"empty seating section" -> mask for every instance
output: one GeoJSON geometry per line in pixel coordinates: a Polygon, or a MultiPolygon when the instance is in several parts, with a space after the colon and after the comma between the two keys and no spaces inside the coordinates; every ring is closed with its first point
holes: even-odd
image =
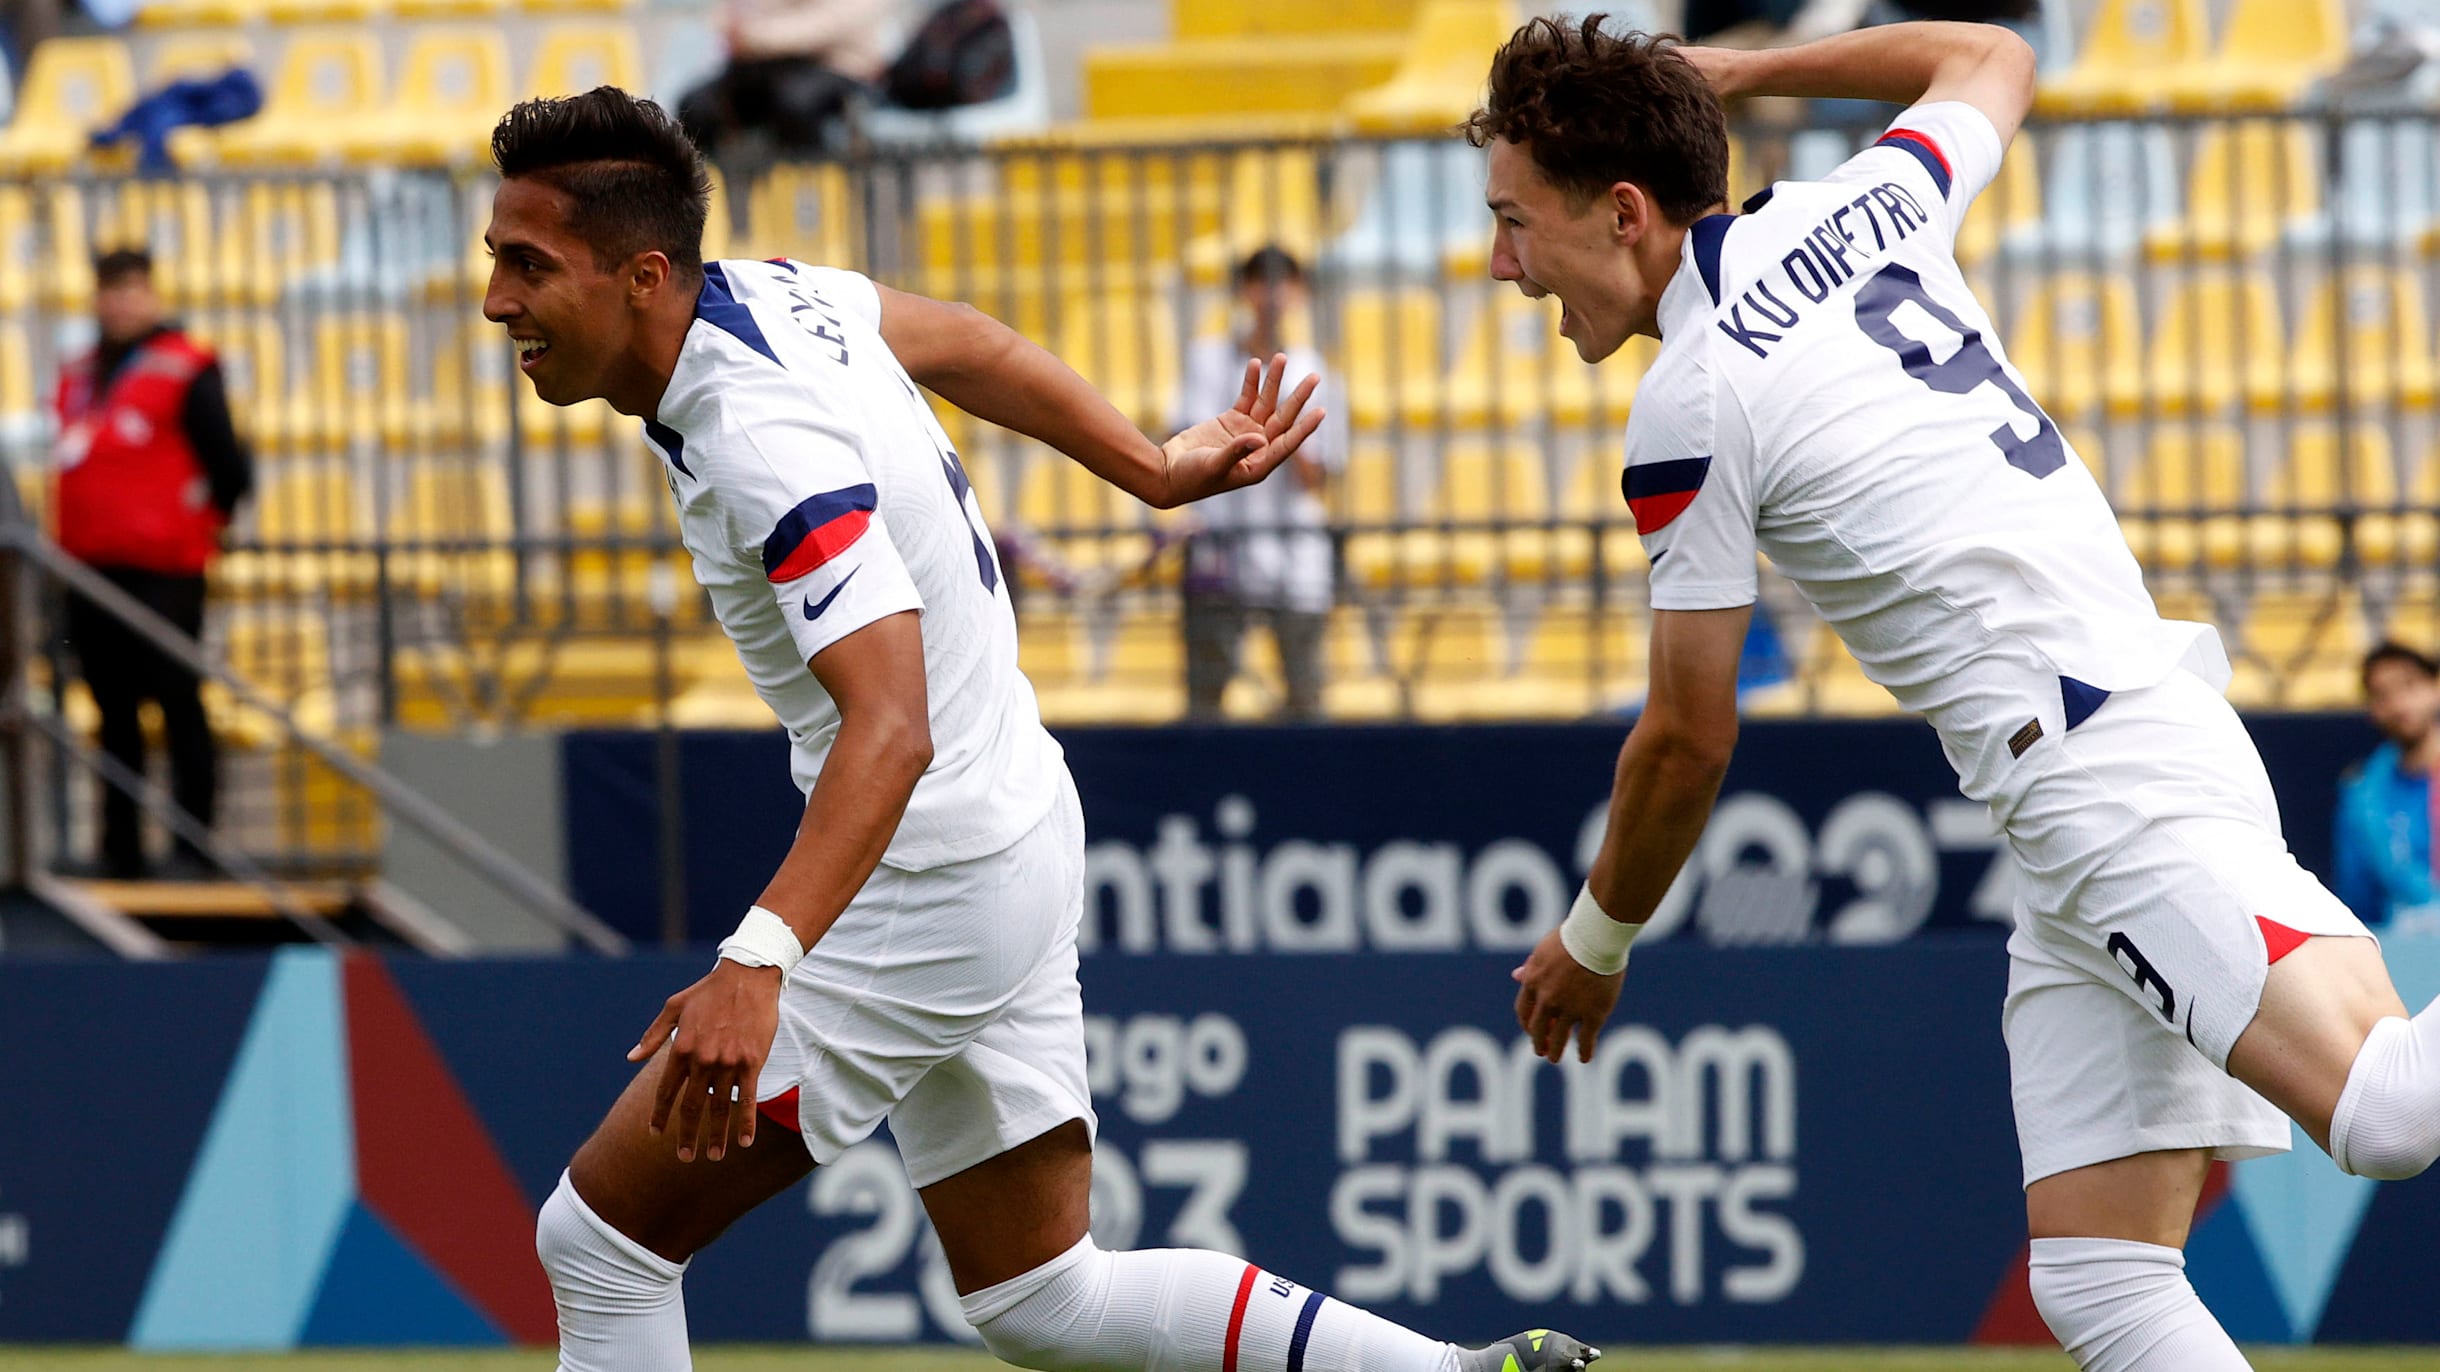
{"type": "MultiPolygon", "coordinates": [[[[91,304],[96,248],[147,245],[169,304],[221,355],[233,406],[264,464],[224,579],[229,659],[336,732],[366,726],[377,699],[401,722],[648,720],[665,673],[677,722],[759,724],[764,716],[688,581],[658,462],[606,405],[545,406],[518,379],[500,328],[481,319],[489,130],[513,99],[666,80],[673,16],[616,0],[149,0],[127,37],[54,41],[36,54],[0,143],[0,451],[40,454],[51,375],[91,304]],[[172,137],[183,178],[139,179],[84,144],[144,90],[245,64],[262,77],[268,102],[258,118],[172,137]]],[[[1248,253],[1278,244],[1306,264],[1312,293],[1288,334],[1324,357],[1351,451],[1323,495],[1341,578],[1326,637],[1328,711],[1339,718],[1574,716],[1629,706],[1643,690],[1646,561],[1619,492],[1620,436],[1657,345],[1641,338],[1594,366],[1558,335],[1558,307],[1490,279],[1480,153],[1445,135],[1478,99],[1485,56],[1532,6],[1499,0],[1171,0],[1168,40],[1087,44],[1077,77],[1081,120],[964,149],[776,166],[715,189],[705,253],[849,264],[902,288],[972,303],[1055,350],[1149,435],[1166,435],[1190,346],[1240,323],[1230,283],[1248,253]]],[[[2013,364],[2099,478],[2163,603],[2226,624],[2249,703],[2329,704],[2352,693],[2349,654],[2388,623],[2440,640],[2440,383],[2430,292],[2440,280],[2440,145],[2427,114],[2326,114],[2305,99],[2346,51],[2345,0],[2092,0],[2078,46],[1956,238],[2013,364]]],[[[1152,513],[1073,463],[962,415],[943,414],[1020,596],[1024,663],[1056,720],[1161,720],[1183,712],[1182,516],[1152,513]]],[[[1764,594],[1797,679],[1757,709],[1884,710],[1885,697],[1782,584],[1764,594]]],[[[1873,130],[1737,127],[1730,198],[1837,166],[1873,130]]],[[[1275,652],[1256,634],[1227,713],[1265,716],[1285,696],[1275,652]]]]}

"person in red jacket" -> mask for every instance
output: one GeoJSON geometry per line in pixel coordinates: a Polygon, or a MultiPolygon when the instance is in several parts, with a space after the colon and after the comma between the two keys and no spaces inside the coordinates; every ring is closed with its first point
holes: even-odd
{"type": "MultiPolygon", "coordinates": [[[[58,471],[52,507],[61,546],[193,638],[201,635],[207,568],[218,549],[223,528],[252,485],[252,457],[234,429],[221,370],[212,353],[167,319],[146,252],[121,248],[96,260],[97,347],[63,366],[58,389],[58,471]]],[[[65,628],[99,712],[101,745],[108,755],[141,774],[147,760],[139,707],[149,698],[161,708],[177,805],[208,827],[213,819],[217,786],[217,753],[196,675],[95,603],[70,595],[65,628]]],[[[100,870],[109,877],[138,878],[147,874],[139,811],[131,797],[104,786],[100,870]]],[[[208,871],[200,852],[181,839],[173,865],[208,871]]]]}

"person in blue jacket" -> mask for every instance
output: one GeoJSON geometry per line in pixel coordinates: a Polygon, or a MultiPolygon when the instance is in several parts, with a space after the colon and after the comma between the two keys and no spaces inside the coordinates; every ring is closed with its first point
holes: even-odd
{"type": "Polygon", "coordinates": [[[2368,716],[2387,741],[2341,780],[2336,819],[2334,892],[2369,925],[2396,929],[2428,922],[2440,929],[2440,896],[2436,896],[2432,849],[2433,771],[2440,754],[2440,660],[2390,640],[2368,652],[2361,669],[2368,716]]]}

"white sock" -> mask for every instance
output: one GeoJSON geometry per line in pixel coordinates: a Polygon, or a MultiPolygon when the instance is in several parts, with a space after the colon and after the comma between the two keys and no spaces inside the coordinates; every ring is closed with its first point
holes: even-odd
{"type": "Polygon", "coordinates": [[[2330,1131],[2330,1155],[2344,1172],[2380,1180],[2401,1180],[2418,1175],[2440,1158],[2440,1001],[2410,1020],[2386,1017],[2373,1027],[2350,1069],[2348,1080],[2334,1111],[2330,1131]]]}
{"type": "Polygon", "coordinates": [[[690,1372],[691,1365],[681,1287],[685,1264],[670,1262],[616,1231],[591,1210],[563,1173],[555,1190],[542,1206],[537,1225],[537,1251],[550,1282],[558,1312],[561,1372],[690,1372]]]}
{"type": "Polygon", "coordinates": [[[1456,1349],[1217,1252],[1191,1250],[1103,1252],[1087,1237],[1058,1258],[1007,1282],[961,1297],[961,1307],[990,1350],[1004,1361],[1040,1372],[1456,1372],[1456,1349]]]}
{"type": "Polygon", "coordinates": [[[2184,1274],[2184,1255],[2176,1249],[2126,1240],[2048,1237],[2031,1241],[2031,1292],[2046,1323],[2083,1372],[2243,1372],[2251,1366],[2200,1301],[2184,1274]]]}

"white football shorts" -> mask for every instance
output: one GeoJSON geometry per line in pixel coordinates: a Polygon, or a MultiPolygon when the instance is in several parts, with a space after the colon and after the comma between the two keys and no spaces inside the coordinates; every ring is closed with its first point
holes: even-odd
{"type": "Polygon", "coordinates": [[[2284,1114],[2224,1071],[2229,1052],[2255,1015],[2269,965],[2310,935],[2371,936],[2365,926],[2287,851],[2270,782],[2251,739],[2219,690],[2183,669],[2157,686],[2114,694],[2074,730],[2035,743],[1992,802],[2019,866],[2021,880],[2003,1022],[2025,1181],[2148,1151],[2203,1147],[2229,1160],[2287,1151],[2291,1128],[2284,1114]]]}
{"type": "Polygon", "coordinates": [[[765,1114],[795,1124],[816,1164],[830,1163],[888,1119],[911,1184],[922,1189],[1077,1118],[1094,1127],[1087,1076],[1076,941],[1083,899],[1083,820],[1073,781],[1062,766],[1060,796],[1035,828],[1000,853],[917,872],[880,866],[834,925],[791,971],[781,997],[779,1028],[755,1094],[765,1114]]]}

